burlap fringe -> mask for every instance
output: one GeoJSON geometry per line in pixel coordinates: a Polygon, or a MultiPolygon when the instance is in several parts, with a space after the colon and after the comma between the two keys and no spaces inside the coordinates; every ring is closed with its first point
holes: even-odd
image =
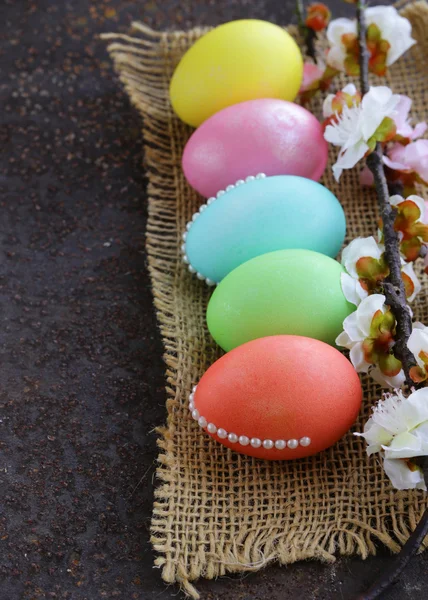
{"type": "MultiPolygon", "coordinates": [[[[200,577],[213,578],[232,572],[256,571],[274,560],[284,564],[306,559],[318,559],[333,563],[336,552],[343,555],[358,554],[363,558],[376,553],[376,543],[381,542],[395,553],[413,531],[425,506],[424,496],[417,493],[395,493],[386,481],[381,467],[366,457],[361,443],[350,436],[318,457],[284,465],[265,463],[236,455],[203,437],[188,417],[184,405],[190,387],[219,354],[206,331],[204,316],[208,293],[202,284],[193,280],[181,269],[179,248],[181,232],[200,200],[187,186],[181,172],[181,152],[191,130],[172,115],[168,93],[169,80],[180,55],[207,30],[198,28],[188,32],[158,33],[138,22],[132,26],[138,37],[107,33],[102,38],[111,42],[108,49],[119,77],[132,101],[143,117],[146,167],[149,179],[148,196],[147,256],[157,316],[164,343],[167,369],[167,426],[159,429],[159,464],[157,475],[161,483],[156,492],[152,523],[152,544],[158,555],[155,564],[162,569],[162,578],[169,583],[178,582],[189,597],[200,598],[192,582],[200,577]]],[[[417,97],[413,108],[419,119],[427,117],[426,79],[428,56],[428,4],[424,1],[405,6],[403,13],[412,23],[414,36],[419,42],[406,66],[388,78],[395,91],[417,97]]],[[[351,237],[371,234],[375,229],[374,198],[353,197],[353,191],[358,188],[357,175],[346,175],[339,187],[327,173],[323,182],[345,201],[351,237]]],[[[365,381],[367,401],[361,424],[379,391],[372,383],[365,381]]],[[[424,321],[428,321],[426,293],[415,310],[424,321]]],[[[320,101],[311,108],[316,112],[320,101]]]]}

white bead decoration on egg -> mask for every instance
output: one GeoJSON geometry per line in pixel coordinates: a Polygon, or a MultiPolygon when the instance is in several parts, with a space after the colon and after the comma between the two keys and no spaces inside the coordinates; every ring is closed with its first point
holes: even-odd
{"type": "Polygon", "coordinates": [[[189,396],[189,403],[188,407],[192,417],[202,429],[206,429],[210,434],[216,434],[221,439],[227,439],[231,443],[240,445],[244,447],[250,445],[254,448],[259,448],[262,446],[266,449],[272,449],[283,450],[287,448],[294,450],[300,445],[307,448],[311,443],[311,439],[307,436],[301,437],[299,440],[294,438],[288,440],[282,439],[276,440],[268,439],[262,440],[258,438],[251,438],[245,435],[239,435],[233,432],[228,432],[223,428],[218,428],[215,424],[210,422],[195,409],[194,400],[194,395],[198,386],[194,386],[192,391],[189,396]]]}
{"type": "Polygon", "coordinates": [[[239,186],[252,181],[263,179],[267,176],[263,173],[259,173],[255,176],[248,176],[245,180],[241,179],[236,181],[235,184],[228,185],[225,190],[219,190],[216,195],[216,197],[209,197],[205,204],[201,205],[198,211],[193,214],[191,221],[186,224],[186,231],[181,235],[184,242],[181,246],[181,251],[183,255],[182,260],[188,267],[189,272],[197,275],[197,279],[204,280],[209,287],[213,286],[218,284],[202,274],[198,272],[189,264],[190,262],[186,253],[186,247],[187,233],[200,215],[200,214],[206,210],[208,206],[227,193],[239,186]]]}

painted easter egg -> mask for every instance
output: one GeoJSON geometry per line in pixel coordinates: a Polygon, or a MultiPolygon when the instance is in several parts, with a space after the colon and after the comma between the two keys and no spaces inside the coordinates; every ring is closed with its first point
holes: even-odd
{"type": "Polygon", "coordinates": [[[361,405],[362,397],[361,385],[357,374],[349,361],[337,350],[320,341],[298,336],[280,335],[254,340],[236,348],[218,360],[208,369],[190,395],[189,408],[192,416],[206,432],[219,442],[238,452],[264,459],[278,460],[299,458],[315,454],[332,445],[344,435],[355,421],[361,405]]]}
{"type": "Polygon", "coordinates": [[[328,147],[323,135],[323,129],[319,121],[306,109],[294,103],[276,99],[257,99],[230,106],[215,114],[207,120],[192,134],[184,150],[182,164],[184,173],[190,185],[205,197],[215,196],[219,189],[223,189],[236,181],[261,172],[267,175],[296,175],[318,181],[326,167],[328,156],[328,147]]]}
{"type": "Polygon", "coordinates": [[[343,320],[355,310],[355,306],[346,300],[342,291],[340,278],[344,270],[340,263],[322,254],[307,250],[281,250],[259,256],[242,264],[226,276],[215,290],[209,302],[207,312],[207,322],[209,330],[214,339],[224,350],[228,351],[251,340],[267,336],[283,334],[305,336],[317,339],[332,345],[342,329],[343,320]]]}
{"type": "Polygon", "coordinates": [[[209,283],[218,283],[235,268],[254,257],[277,250],[299,248],[313,250],[332,257],[336,257],[344,241],[346,226],[344,212],[338,200],[327,188],[312,180],[294,176],[281,176],[265,177],[259,175],[240,185],[230,186],[216,198],[210,199],[209,204],[201,206],[189,224],[182,248],[184,262],[189,264],[190,270],[209,283]]]}
{"type": "Polygon", "coordinates": [[[297,94],[303,77],[303,62],[301,53],[295,41],[285,30],[274,24],[259,20],[238,20],[221,25],[204,35],[184,54],[173,75],[170,86],[170,97],[173,108],[179,117],[185,122],[196,127],[212,115],[226,107],[244,101],[259,98],[278,98],[293,101],[297,94]]]}

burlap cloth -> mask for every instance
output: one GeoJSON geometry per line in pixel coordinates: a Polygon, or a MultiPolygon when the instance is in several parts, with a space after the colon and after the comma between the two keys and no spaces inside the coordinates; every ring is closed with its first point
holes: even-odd
{"type": "MultiPolygon", "coordinates": [[[[156,561],[166,582],[179,582],[191,597],[198,598],[198,593],[190,582],[200,577],[212,578],[231,572],[255,571],[274,561],[289,563],[303,559],[334,560],[335,553],[365,557],[375,553],[379,540],[395,553],[415,526],[427,503],[422,492],[394,492],[376,457],[367,458],[364,442],[349,433],[335,446],[316,456],[292,462],[264,462],[233,453],[204,434],[189,415],[186,402],[190,389],[221,353],[208,333],[204,316],[211,291],[184,268],[180,254],[181,236],[187,222],[202,200],[186,183],[181,168],[182,150],[192,131],[173,114],[169,101],[168,90],[170,78],[181,56],[206,30],[198,29],[185,32],[157,33],[138,23],[134,25],[136,36],[110,35],[109,51],[117,71],[132,101],[142,115],[148,188],[147,254],[155,304],[164,345],[167,368],[167,425],[160,429],[158,477],[161,483],[157,489],[151,528],[153,546],[158,555],[156,561]]],[[[403,8],[403,14],[410,19],[417,44],[391,68],[386,83],[397,93],[408,94],[413,100],[412,116],[416,120],[428,119],[428,4],[419,2],[403,8]]],[[[347,217],[348,239],[373,234],[376,230],[376,199],[374,193],[360,187],[357,169],[343,174],[338,185],[328,167],[322,182],[341,200],[347,217]]],[[[364,404],[356,429],[360,431],[380,390],[364,378],[364,404]]],[[[415,303],[416,317],[428,324],[427,281],[425,276],[424,289],[415,303]]],[[[319,116],[321,102],[318,98],[309,109],[319,116]]],[[[288,29],[298,39],[295,27],[288,29]]]]}

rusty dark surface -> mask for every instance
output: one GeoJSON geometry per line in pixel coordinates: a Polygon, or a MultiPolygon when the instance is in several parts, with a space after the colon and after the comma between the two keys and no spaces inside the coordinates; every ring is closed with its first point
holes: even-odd
{"type": "MultiPolygon", "coordinates": [[[[194,1],[2,0],[0,7],[0,92],[1,96],[0,329],[1,374],[0,397],[0,600],[39,599],[95,600],[103,598],[134,600],[181,597],[176,587],[166,587],[154,567],[149,538],[156,452],[154,428],[165,420],[162,345],[156,325],[144,252],[144,234],[146,218],[145,181],[139,116],[130,105],[113,71],[99,32],[126,31],[134,18],[158,28],[181,28],[199,24],[215,24],[236,18],[257,17],[285,24],[292,16],[292,3],[273,0],[194,1]]],[[[352,599],[391,558],[380,547],[378,556],[364,562],[357,558],[341,559],[329,566],[315,562],[269,568],[259,574],[199,583],[202,598],[235,600],[352,599]]],[[[427,598],[427,554],[417,557],[387,597],[391,600],[427,598]]],[[[336,1],[336,16],[353,9],[336,1]]]]}

